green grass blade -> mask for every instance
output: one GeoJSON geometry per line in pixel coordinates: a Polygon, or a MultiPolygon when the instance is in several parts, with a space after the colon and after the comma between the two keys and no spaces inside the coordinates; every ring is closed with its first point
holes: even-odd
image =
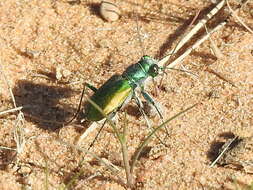
{"type": "Polygon", "coordinates": [[[88,102],[98,110],[107,120],[109,124],[113,129],[116,135],[116,136],[120,143],[122,152],[123,161],[125,169],[127,181],[128,186],[131,187],[132,187],[134,182],[132,172],[130,172],[130,167],[128,155],[126,141],[125,133],[126,131],[126,126],[124,126],[123,133],[124,134],[120,134],[120,133],[116,126],[108,116],[108,115],[104,113],[102,109],[93,101],[89,98],[87,98],[88,102]]]}
{"type": "Polygon", "coordinates": [[[163,127],[172,120],[183,114],[191,109],[197,105],[198,104],[193,104],[195,105],[191,106],[188,108],[180,112],[167,120],[160,125],[158,127],[154,128],[154,130],[149,133],[149,134],[140,145],[135,152],[132,160],[131,168],[130,170],[132,174],[133,170],[133,169],[137,160],[138,160],[140,154],[144,147],[148,144],[152,137],[157,131],[163,127]]]}

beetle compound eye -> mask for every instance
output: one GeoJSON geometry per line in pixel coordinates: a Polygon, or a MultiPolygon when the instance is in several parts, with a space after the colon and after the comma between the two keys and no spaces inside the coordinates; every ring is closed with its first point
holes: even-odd
{"type": "Polygon", "coordinates": [[[151,66],[149,70],[149,74],[153,77],[157,76],[159,73],[159,69],[158,65],[155,64],[151,66]]]}
{"type": "Polygon", "coordinates": [[[141,59],[142,61],[148,59],[149,59],[151,58],[147,55],[144,55],[141,59]]]}

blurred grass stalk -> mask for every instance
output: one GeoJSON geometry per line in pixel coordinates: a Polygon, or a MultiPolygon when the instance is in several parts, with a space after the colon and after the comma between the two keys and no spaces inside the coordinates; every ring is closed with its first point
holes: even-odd
{"type": "Polygon", "coordinates": [[[122,155],[123,159],[124,167],[126,175],[127,182],[127,186],[131,188],[134,187],[135,181],[133,175],[133,170],[136,163],[139,157],[141,152],[142,152],[144,147],[149,143],[152,138],[157,132],[157,131],[161,129],[168,123],[191,109],[197,105],[198,104],[195,104],[180,112],[167,120],[160,125],[154,128],[141,143],[135,152],[133,158],[131,162],[129,160],[129,155],[127,149],[127,141],[126,139],[127,127],[126,123],[123,127],[123,132],[121,133],[114,122],[112,121],[110,117],[104,113],[102,109],[93,101],[90,98],[86,97],[88,102],[104,116],[109,124],[113,129],[114,133],[116,137],[119,141],[121,146],[122,155]]]}

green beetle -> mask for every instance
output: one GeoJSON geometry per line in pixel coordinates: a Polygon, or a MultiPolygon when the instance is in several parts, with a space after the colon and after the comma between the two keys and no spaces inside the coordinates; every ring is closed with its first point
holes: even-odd
{"type": "MultiPolygon", "coordinates": [[[[137,104],[141,108],[142,104],[141,102],[136,94],[136,89],[140,88],[141,93],[147,102],[153,105],[157,111],[160,117],[163,118],[155,103],[149,94],[144,90],[144,86],[145,80],[149,77],[156,77],[162,69],[162,68],[158,66],[156,60],[148,56],[143,56],[138,63],[130,65],[121,75],[114,75],[98,89],[97,89],[90,85],[86,85],[95,92],[90,99],[96,103],[102,110],[105,114],[112,118],[119,109],[124,105],[128,103],[130,99],[135,99],[137,104]]],[[[104,118],[103,114],[92,105],[89,102],[84,110],[84,114],[85,120],[92,121],[98,121],[104,118]]]]}

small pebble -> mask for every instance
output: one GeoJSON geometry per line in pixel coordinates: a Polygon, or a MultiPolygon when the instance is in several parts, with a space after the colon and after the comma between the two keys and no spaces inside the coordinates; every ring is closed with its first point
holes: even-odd
{"type": "Polygon", "coordinates": [[[62,71],[61,67],[56,67],[56,74],[55,72],[56,76],[55,76],[57,80],[61,80],[62,78],[62,74],[61,69],[62,71]]]}
{"type": "Polygon", "coordinates": [[[109,43],[108,39],[103,39],[98,42],[98,43],[101,48],[109,48],[110,46],[110,41],[109,43]]]}
{"type": "Polygon", "coordinates": [[[18,174],[24,177],[26,177],[33,172],[32,171],[32,170],[30,166],[28,165],[24,165],[20,166],[20,167],[17,171],[18,174]]]}
{"type": "Polygon", "coordinates": [[[253,18],[253,9],[250,9],[250,13],[253,18]]]}
{"type": "Polygon", "coordinates": [[[56,71],[55,72],[56,76],[55,76],[57,80],[62,80],[62,78],[66,78],[70,76],[71,74],[72,73],[68,70],[64,68],[60,67],[56,67],[56,71]]]}
{"type": "Polygon", "coordinates": [[[71,75],[71,71],[67,70],[68,69],[63,69],[62,72],[63,77],[66,78],[70,76],[71,75]]]}
{"type": "Polygon", "coordinates": [[[210,3],[216,4],[219,2],[216,0],[209,0],[212,2],[210,3]]]}
{"type": "Polygon", "coordinates": [[[119,19],[120,15],[120,11],[118,7],[114,3],[107,1],[102,1],[100,7],[100,13],[103,18],[108,21],[115,21],[119,19]]]}

